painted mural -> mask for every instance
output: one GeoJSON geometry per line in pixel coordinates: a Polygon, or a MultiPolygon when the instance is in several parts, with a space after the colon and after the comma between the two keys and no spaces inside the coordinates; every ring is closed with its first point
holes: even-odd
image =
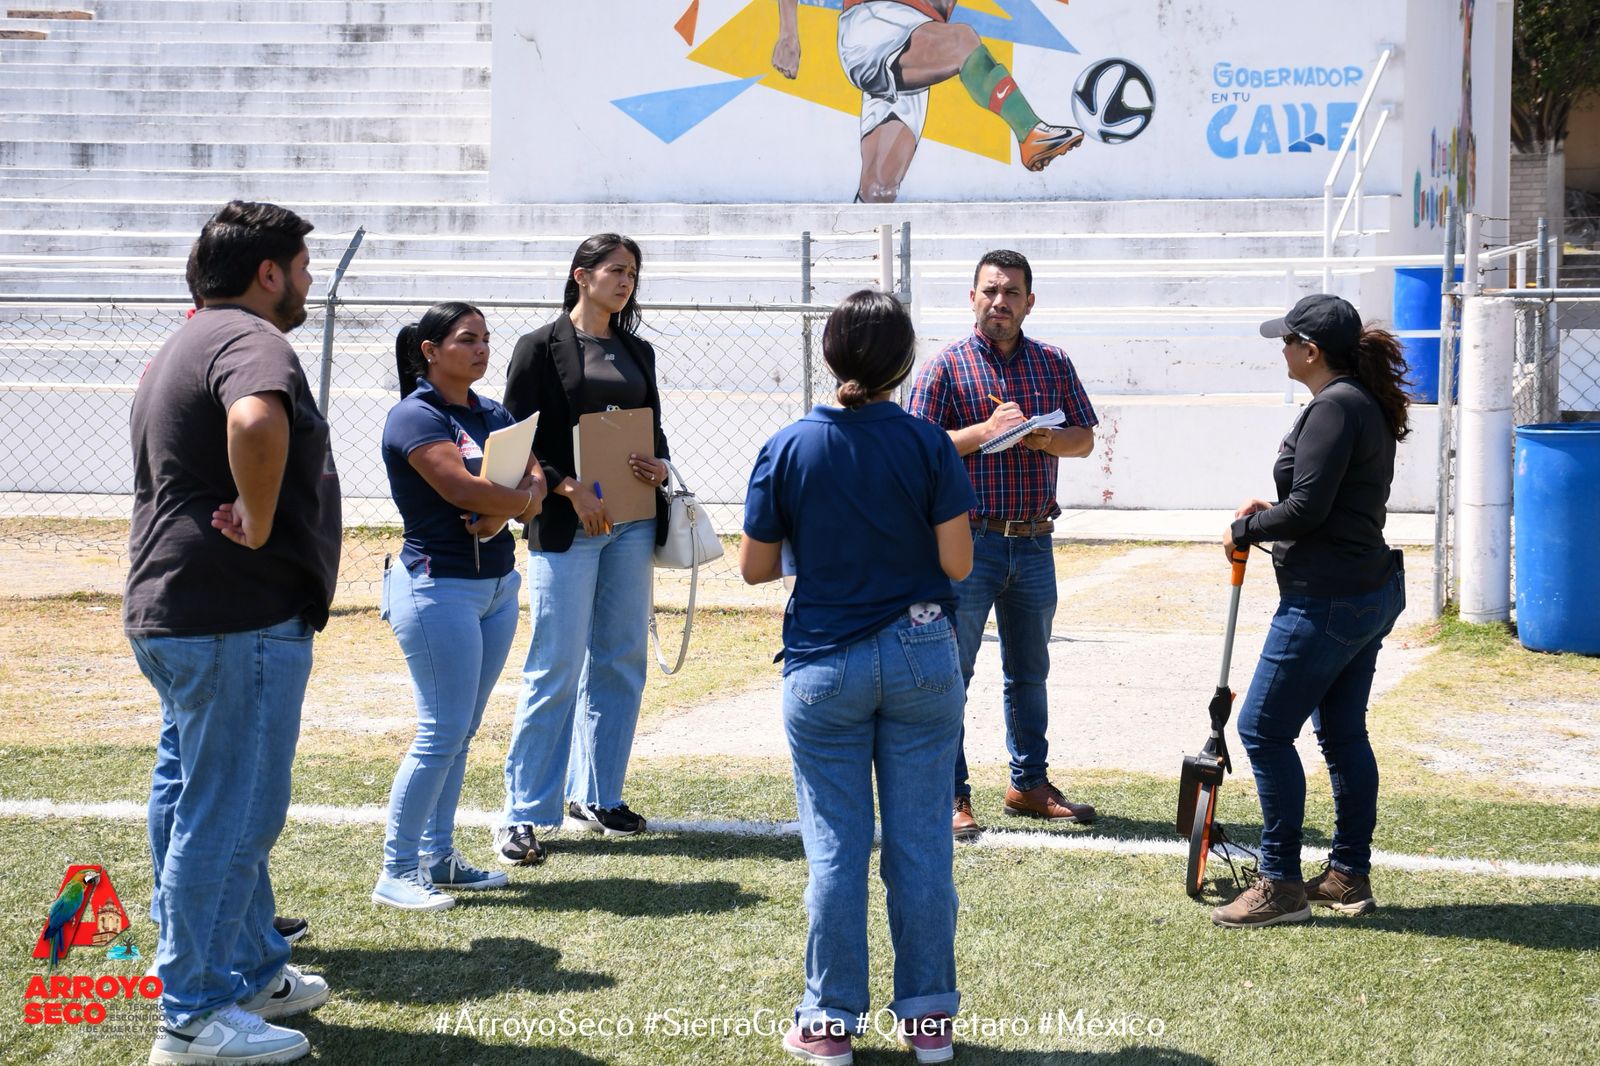
{"type": "Polygon", "coordinates": [[[1319,196],[1333,156],[1354,136],[1352,121],[1382,48],[1399,43],[1400,57],[1377,88],[1373,109],[1396,108],[1372,159],[1367,189],[1424,205],[1471,195],[1471,116],[1467,90],[1473,0],[1416,0],[1372,7],[1353,19],[1346,8],[1303,0],[1162,0],[1136,4],[1081,0],[587,0],[582,4],[503,4],[494,6],[491,192],[514,202],[830,203],[908,201],[990,202],[1319,196]],[[1456,147],[1425,159],[1430,125],[1456,147]]]}
{"type": "Polygon", "coordinates": [[[1090,139],[1104,145],[1125,144],[1147,130],[1155,115],[1155,89],[1148,74],[1130,60],[1105,57],[1082,68],[1070,96],[1071,116],[1042,117],[1010,68],[1018,46],[1073,57],[1079,52],[1032,0],[811,0],[757,0],[700,36],[700,0],[693,0],[674,23],[690,61],[732,76],[731,80],[673,88],[614,100],[613,104],[667,144],[704,122],[752,86],[762,84],[819,106],[859,115],[860,170],[853,198],[859,202],[894,202],[924,138],[1002,163],[1040,172],[1090,139]]]}
{"type": "Polygon", "coordinates": [[[1476,0],[1459,0],[1458,18],[1461,40],[1459,107],[1454,125],[1447,130],[1431,129],[1426,176],[1420,167],[1414,172],[1412,194],[1412,220],[1414,228],[1435,228],[1442,224],[1446,211],[1454,204],[1462,211],[1472,211],[1477,201],[1477,143],[1473,128],[1472,43],[1476,0]]]}

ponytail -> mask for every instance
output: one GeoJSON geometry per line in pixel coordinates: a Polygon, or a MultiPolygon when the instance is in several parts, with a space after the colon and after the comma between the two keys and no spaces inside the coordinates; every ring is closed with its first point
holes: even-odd
{"type": "Polygon", "coordinates": [[[1354,351],[1328,359],[1332,369],[1351,375],[1367,389],[1379,404],[1395,441],[1404,441],[1409,434],[1408,417],[1409,398],[1403,389],[1411,384],[1405,377],[1406,365],[1402,347],[1392,332],[1364,326],[1354,351]]]}
{"type": "Polygon", "coordinates": [[[468,314],[475,314],[482,318],[482,312],[473,305],[460,301],[448,301],[431,306],[418,322],[401,327],[396,336],[395,354],[400,395],[402,400],[416,390],[418,379],[427,377],[429,363],[421,347],[424,342],[441,343],[459,319],[468,314]]]}

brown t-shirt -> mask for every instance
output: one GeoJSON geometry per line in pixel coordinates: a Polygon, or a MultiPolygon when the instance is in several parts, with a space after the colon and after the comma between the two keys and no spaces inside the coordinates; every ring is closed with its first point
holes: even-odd
{"type": "Polygon", "coordinates": [[[318,631],[326,625],[339,562],[341,519],[339,484],[330,446],[328,422],[320,414],[300,363],[284,334],[262,318],[238,307],[209,307],[198,312],[170,338],[147,367],[133,400],[131,423],[135,484],[130,541],[130,568],[124,602],[125,631],[131,636],[191,636],[255,630],[301,616],[318,631]],[[228,462],[226,424],[229,406],[245,396],[278,393],[290,418],[289,450],[271,535],[262,547],[252,550],[232,542],[211,526],[211,514],[220,504],[233,502],[238,494],[228,462]]]}

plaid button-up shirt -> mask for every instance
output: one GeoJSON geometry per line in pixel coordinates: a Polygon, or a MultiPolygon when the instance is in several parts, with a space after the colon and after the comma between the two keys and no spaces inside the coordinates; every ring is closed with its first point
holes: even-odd
{"type": "MultiPolygon", "coordinates": [[[[1066,426],[1092,427],[1099,422],[1068,356],[1060,349],[1023,336],[1010,360],[1003,359],[983,333],[975,330],[968,338],[945,347],[918,375],[909,402],[909,411],[950,431],[986,421],[996,407],[990,396],[1017,403],[1027,417],[1046,414],[1059,407],[1066,415],[1066,426]]],[[[975,514],[1007,520],[1051,519],[1061,512],[1055,498],[1059,458],[1018,444],[996,455],[970,454],[963,458],[978,501],[975,514]]]]}

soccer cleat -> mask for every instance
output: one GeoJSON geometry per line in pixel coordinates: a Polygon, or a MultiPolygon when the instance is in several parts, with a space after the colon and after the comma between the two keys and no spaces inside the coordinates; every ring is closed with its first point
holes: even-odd
{"type": "Polygon", "coordinates": [[[310,1044],[304,1035],[296,1031],[272,1025],[235,1005],[228,1005],[180,1027],[163,1026],[151,1048],[148,1060],[149,1066],[198,1066],[202,1064],[266,1064],[291,1062],[309,1054],[310,1044]]]}
{"type": "Polygon", "coordinates": [[[1039,122],[1019,143],[1020,161],[1030,171],[1040,171],[1054,159],[1079,146],[1085,137],[1083,131],[1072,126],[1057,126],[1039,122]]]}

